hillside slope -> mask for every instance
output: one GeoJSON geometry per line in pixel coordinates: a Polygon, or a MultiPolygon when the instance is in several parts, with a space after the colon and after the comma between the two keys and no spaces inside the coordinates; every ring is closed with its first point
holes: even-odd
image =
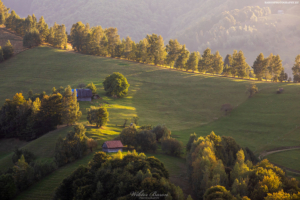
{"type": "Polygon", "coordinates": [[[234,49],[243,50],[247,58],[247,62],[251,66],[260,52],[262,52],[266,55],[279,53],[290,77],[292,75],[291,70],[295,56],[300,53],[300,48],[298,44],[300,41],[300,28],[299,24],[300,14],[300,6],[296,5],[277,5],[267,4],[263,1],[257,0],[252,1],[240,0],[162,0],[146,0],[142,1],[136,0],[117,0],[113,1],[99,0],[80,1],[58,0],[2,0],[6,6],[17,11],[23,18],[28,15],[34,13],[38,18],[43,15],[47,23],[51,26],[56,22],[60,24],[65,24],[69,33],[71,25],[79,21],[88,23],[92,26],[100,25],[105,28],[110,27],[117,27],[121,37],[130,36],[137,42],[149,34],[155,33],[163,36],[166,44],[170,38],[177,38],[181,43],[186,44],[190,51],[199,51],[202,53],[205,48],[209,47],[214,51],[219,50],[223,57],[232,53],[234,49]],[[263,10],[269,9],[270,13],[261,15],[257,10],[257,6],[263,10]],[[278,16],[278,10],[283,10],[284,14],[278,16]],[[238,11],[241,14],[235,16],[238,11]]]}

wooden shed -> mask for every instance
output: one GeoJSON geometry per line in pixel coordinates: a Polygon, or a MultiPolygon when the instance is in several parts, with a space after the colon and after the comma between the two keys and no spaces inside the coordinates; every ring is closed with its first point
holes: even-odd
{"type": "Polygon", "coordinates": [[[102,150],[105,152],[109,153],[114,152],[118,152],[120,150],[121,152],[123,147],[124,147],[121,141],[119,140],[115,140],[111,141],[107,141],[103,143],[105,144],[102,145],[102,150]]]}
{"type": "MultiPolygon", "coordinates": [[[[91,101],[92,99],[92,95],[93,97],[92,91],[89,89],[75,89],[77,93],[77,101],[91,101]]],[[[72,92],[74,91],[73,89],[72,92]]]]}

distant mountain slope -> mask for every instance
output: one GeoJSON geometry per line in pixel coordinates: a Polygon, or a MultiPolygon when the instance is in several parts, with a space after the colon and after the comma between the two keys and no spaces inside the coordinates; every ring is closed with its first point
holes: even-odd
{"type": "Polygon", "coordinates": [[[182,43],[186,44],[190,51],[198,51],[202,52],[206,47],[210,47],[214,51],[219,50],[223,57],[230,53],[235,49],[242,49],[247,57],[247,61],[251,66],[255,58],[261,52],[267,55],[271,53],[280,54],[284,64],[291,68],[295,57],[300,51],[299,41],[300,37],[300,27],[299,23],[300,11],[300,5],[279,5],[265,4],[265,1],[257,0],[250,1],[246,0],[135,0],[115,0],[111,1],[105,0],[42,0],[2,0],[6,6],[14,10],[23,17],[28,15],[34,13],[38,18],[43,15],[47,23],[52,26],[56,22],[60,24],[64,23],[69,31],[71,26],[78,21],[85,23],[90,23],[91,26],[100,25],[104,28],[109,27],[117,27],[121,37],[129,36],[137,42],[143,38],[148,34],[156,33],[162,35],[166,42],[170,39],[177,39],[182,43]],[[284,14],[277,14],[279,10],[283,10],[284,14]]]}

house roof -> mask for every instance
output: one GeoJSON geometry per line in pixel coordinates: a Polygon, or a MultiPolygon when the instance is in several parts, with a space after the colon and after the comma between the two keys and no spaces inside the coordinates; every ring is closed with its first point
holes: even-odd
{"type": "MultiPolygon", "coordinates": [[[[75,89],[77,92],[77,98],[89,98],[93,96],[92,91],[89,89],[75,89]]],[[[74,91],[72,88],[72,93],[74,91]]]]}
{"type": "Polygon", "coordinates": [[[124,147],[121,141],[119,140],[114,140],[112,141],[107,141],[103,144],[106,144],[107,148],[123,148],[124,147]]]}

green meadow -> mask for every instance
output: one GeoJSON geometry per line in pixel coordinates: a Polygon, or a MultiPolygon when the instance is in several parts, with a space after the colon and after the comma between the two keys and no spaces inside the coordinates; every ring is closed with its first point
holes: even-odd
{"type": "MultiPolygon", "coordinates": [[[[255,82],[259,89],[259,93],[252,98],[248,98],[245,88],[254,81],[208,75],[204,75],[173,70],[166,68],[132,62],[124,60],[85,55],[69,52],[48,47],[38,47],[23,52],[0,65],[0,102],[4,103],[5,99],[12,98],[15,93],[23,93],[26,98],[28,92],[31,88],[35,94],[44,91],[50,94],[52,87],[69,86],[76,88],[79,83],[87,84],[92,82],[98,87],[98,93],[103,99],[90,102],[80,102],[80,107],[83,114],[79,121],[87,126],[87,136],[98,140],[98,151],[104,141],[113,139],[121,132],[125,117],[129,119],[136,115],[140,118],[139,125],[152,125],[165,124],[172,132],[172,136],[186,144],[190,134],[194,132],[203,137],[213,131],[218,135],[231,136],[242,146],[248,147],[256,153],[282,146],[295,146],[300,144],[299,128],[300,90],[299,85],[290,83],[255,82]],[[114,72],[120,72],[127,78],[130,85],[128,96],[121,99],[115,99],[105,96],[102,84],[104,78],[114,72]],[[86,116],[86,107],[104,105],[109,111],[109,121],[106,127],[99,129],[87,123],[86,116]],[[234,109],[230,114],[226,115],[221,111],[221,105],[230,103],[234,109]],[[277,88],[284,88],[284,93],[276,94],[277,88]]],[[[80,165],[86,165],[94,154],[89,154],[83,158],[60,168],[21,194],[17,199],[51,199],[54,190],[64,178],[70,174],[80,165]]],[[[51,161],[53,157],[56,139],[60,136],[64,137],[73,127],[63,127],[47,134],[33,141],[18,145],[35,153],[40,161],[51,161]]],[[[183,158],[175,158],[162,154],[160,150],[158,154],[146,154],[158,158],[163,162],[173,178],[182,172],[185,161],[183,158]]],[[[8,151],[0,147],[0,170],[4,171],[13,165],[11,161],[12,149],[8,151]]],[[[270,156],[272,162],[298,170],[296,163],[288,166],[287,161],[277,153],[270,156]]],[[[294,159],[293,151],[286,151],[284,157],[294,159]]],[[[7,145],[4,140],[0,145],[7,145]]]]}

